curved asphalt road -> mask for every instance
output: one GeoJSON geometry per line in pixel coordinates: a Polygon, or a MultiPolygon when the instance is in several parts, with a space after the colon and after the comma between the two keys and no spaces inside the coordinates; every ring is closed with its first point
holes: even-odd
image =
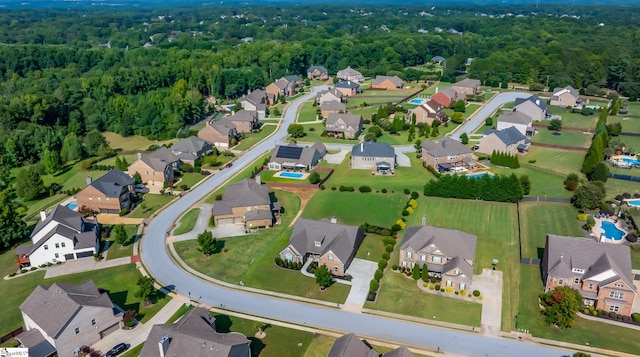
{"type": "Polygon", "coordinates": [[[239,291],[207,283],[187,273],[173,263],[166,248],[165,239],[170,226],[176,218],[249,163],[273,147],[274,142],[285,137],[288,124],[294,122],[297,110],[302,103],[316,94],[321,88],[316,87],[313,92],[292,102],[283,118],[283,124],[271,139],[265,141],[238,159],[231,168],[223,170],[203,183],[158,214],[148,226],[141,244],[141,257],[149,271],[160,283],[208,304],[217,305],[224,304],[229,309],[253,315],[325,329],[346,332],[353,332],[359,335],[428,349],[446,351],[461,355],[480,356],[564,356],[568,352],[544,346],[453,331],[407,322],[374,316],[347,312],[336,309],[239,291]]]}

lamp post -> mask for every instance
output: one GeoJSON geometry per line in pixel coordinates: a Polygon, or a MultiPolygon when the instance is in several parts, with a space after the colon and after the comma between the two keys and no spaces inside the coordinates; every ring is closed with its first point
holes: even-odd
{"type": "Polygon", "coordinates": [[[191,306],[191,298],[190,291],[188,292],[189,300],[187,304],[187,306],[191,306]]]}
{"type": "Polygon", "coordinates": [[[518,325],[520,314],[520,313],[519,311],[515,317],[515,325],[517,331],[518,329],[518,325]]]}
{"type": "Polygon", "coordinates": [[[496,270],[496,267],[499,261],[497,260],[499,259],[493,259],[492,262],[492,270],[496,270]]]}

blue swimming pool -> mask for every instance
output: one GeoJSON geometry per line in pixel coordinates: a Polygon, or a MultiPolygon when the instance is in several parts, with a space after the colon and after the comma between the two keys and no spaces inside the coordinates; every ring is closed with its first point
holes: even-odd
{"type": "Polygon", "coordinates": [[[300,179],[304,176],[303,175],[302,173],[282,172],[281,172],[279,176],[285,178],[300,179]]]}
{"type": "Polygon", "coordinates": [[[485,172],[486,173],[480,173],[470,174],[466,176],[469,178],[471,178],[475,179],[483,177],[485,175],[493,176],[493,174],[485,172]]]}
{"type": "Polygon", "coordinates": [[[640,165],[640,161],[636,159],[626,157],[622,159],[623,162],[628,163],[634,165],[640,165]]]}
{"type": "Polygon", "coordinates": [[[77,207],[77,201],[73,201],[69,203],[65,206],[68,208],[72,210],[75,210],[77,207]]]}
{"type": "Polygon", "coordinates": [[[416,98],[412,99],[408,102],[409,104],[418,105],[422,105],[426,100],[423,98],[416,98]]]}
{"type": "Polygon", "coordinates": [[[619,241],[620,240],[624,237],[625,233],[614,225],[612,222],[606,221],[602,221],[601,223],[601,227],[603,230],[606,237],[611,239],[615,241],[619,241]]]}
{"type": "Polygon", "coordinates": [[[637,200],[628,200],[627,203],[632,206],[639,207],[640,207],[640,199],[635,199],[637,200]]]}

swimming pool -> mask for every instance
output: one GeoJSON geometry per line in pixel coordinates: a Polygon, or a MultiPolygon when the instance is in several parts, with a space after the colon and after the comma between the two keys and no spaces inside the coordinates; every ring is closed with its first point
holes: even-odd
{"type": "Polygon", "coordinates": [[[619,241],[624,237],[625,233],[625,232],[616,227],[612,222],[606,221],[602,221],[601,223],[601,227],[603,230],[606,237],[615,241],[619,241]]]}
{"type": "Polygon", "coordinates": [[[71,210],[76,210],[77,208],[77,201],[73,201],[69,203],[65,206],[71,210]]]}
{"type": "Polygon", "coordinates": [[[300,179],[304,176],[303,175],[302,173],[282,172],[280,172],[279,176],[285,178],[300,179]]]}
{"type": "Polygon", "coordinates": [[[632,206],[639,207],[640,207],[640,199],[635,199],[637,200],[627,200],[627,203],[632,206]]]}
{"type": "Polygon", "coordinates": [[[622,160],[623,162],[628,163],[632,165],[640,165],[640,161],[636,159],[627,157],[623,157],[622,160]]]}
{"type": "Polygon", "coordinates": [[[424,98],[413,98],[407,103],[414,105],[422,105],[427,100],[424,98]]]}
{"type": "Polygon", "coordinates": [[[468,174],[467,176],[468,178],[472,178],[475,179],[480,178],[486,175],[493,176],[493,174],[488,172],[482,172],[484,173],[480,173],[468,174]]]}

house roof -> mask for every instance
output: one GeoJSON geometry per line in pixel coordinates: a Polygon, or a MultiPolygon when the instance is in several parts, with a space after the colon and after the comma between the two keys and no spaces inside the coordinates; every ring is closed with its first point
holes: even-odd
{"type": "Polygon", "coordinates": [[[130,176],[119,169],[118,168],[114,168],[90,184],[88,185],[95,188],[102,193],[107,197],[119,197],[122,192],[122,189],[126,187],[134,184],[134,179],[130,176]]]}
{"type": "Polygon", "coordinates": [[[347,81],[340,81],[336,83],[335,83],[334,87],[338,88],[357,89],[361,86],[356,82],[349,80],[345,80],[347,81]]]}
{"type": "Polygon", "coordinates": [[[374,80],[371,85],[375,85],[383,83],[384,81],[388,80],[393,83],[396,87],[401,87],[404,83],[399,77],[395,76],[384,76],[378,75],[374,80]]]}
{"type": "Polygon", "coordinates": [[[295,75],[291,75],[282,77],[283,78],[289,82],[291,82],[302,81],[302,80],[299,76],[294,74],[295,75]]]}
{"type": "Polygon", "coordinates": [[[231,131],[236,129],[236,127],[232,122],[228,120],[228,116],[219,120],[211,122],[210,126],[220,134],[223,135],[228,136],[231,131]]]}
{"type": "Polygon", "coordinates": [[[348,334],[340,337],[335,340],[327,356],[328,357],[377,357],[378,353],[373,349],[368,346],[353,333],[348,334]]]}
{"type": "Polygon", "coordinates": [[[503,130],[487,129],[484,133],[485,137],[494,133],[505,145],[510,145],[515,144],[523,140],[526,140],[526,138],[519,130],[512,126],[503,130]]]}
{"type": "Polygon", "coordinates": [[[515,107],[513,108],[517,108],[520,105],[526,102],[530,102],[532,103],[542,110],[545,111],[547,110],[547,105],[545,101],[541,99],[536,95],[533,95],[527,98],[516,98],[515,101],[515,107]]]}
{"type": "Polygon", "coordinates": [[[553,94],[551,98],[552,99],[556,98],[563,94],[568,93],[573,97],[576,98],[579,96],[579,92],[571,86],[567,86],[563,88],[562,87],[558,87],[553,90],[553,94]]]}
{"type": "Polygon", "coordinates": [[[324,144],[319,141],[308,147],[304,147],[298,146],[294,143],[290,143],[287,145],[277,145],[274,149],[271,160],[271,162],[276,162],[282,164],[286,163],[295,164],[300,164],[306,167],[313,165],[322,157],[325,155],[326,151],[324,144]]]}
{"type": "Polygon", "coordinates": [[[531,126],[533,119],[528,115],[524,113],[516,111],[512,111],[502,114],[498,118],[498,122],[526,125],[531,126]]]}
{"type": "Polygon", "coordinates": [[[460,142],[450,138],[446,138],[438,141],[425,140],[421,143],[421,147],[427,151],[431,156],[438,157],[468,154],[473,152],[469,148],[462,144],[460,142]]]}
{"type": "Polygon", "coordinates": [[[355,76],[362,75],[362,73],[354,69],[349,66],[349,67],[346,68],[339,71],[339,74],[342,75],[355,76]]]}
{"type": "Polygon", "coordinates": [[[176,153],[180,152],[185,153],[189,153],[198,152],[212,145],[205,140],[204,140],[196,136],[191,136],[187,138],[176,143],[172,146],[172,150],[176,153]]]}
{"type": "Polygon", "coordinates": [[[222,200],[215,201],[213,209],[213,216],[228,214],[232,214],[232,207],[240,207],[264,205],[269,205],[271,202],[269,194],[269,189],[265,186],[263,186],[251,179],[247,178],[227,187],[226,192],[222,197],[222,200]]]}
{"type": "Polygon", "coordinates": [[[62,205],[58,205],[46,214],[45,220],[39,220],[31,234],[31,238],[32,237],[45,227],[52,221],[54,221],[73,229],[74,230],[79,232],[82,231],[83,224],[89,223],[89,220],[85,219],[83,215],[68,208],[62,205]]]}
{"type": "Polygon", "coordinates": [[[362,115],[343,113],[332,113],[327,115],[326,124],[332,124],[336,123],[340,119],[344,121],[347,126],[356,128],[360,128],[362,121],[362,115]]]}
{"type": "Polygon", "coordinates": [[[551,275],[561,277],[571,277],[581,275],[573,271],[573,268],[584,270],[583,280],[591,280],[598,281],[601,286],[619,279],[623,280],[627,286],[635,291],[633,284],[630,251],[628,246],[602,243],[589,239],[548,234],[545,249],[546,260],[544,269],[551,275]]]}
{"type": "Polygon", "coordinates": [[[445,61],[445,58],[441,56],[435,56],[431,58],[431,61],[436,61],[440,62],[445,61]]]}
{"type": "Polygon", "coordinates": [[[161,341],[164,337],[164,356],[188,356],[198,357],[202,356],[229,357],[245,357],[250,355],[250,341],[242,334],[236,332],[226,333],[215,332],[215,320],[205,308],[196,307],[185,314],[178,322],[170,324],[158,324],[153,326],[139,355],[141,357],[156,357],[160,355],[159,349],[161,341]]]}
{"type": "Polygon", "coordinates": [[[429,100],[421,105],[422,108],[426,111],[430,113],[435,114],[441,111],[442,109],[442,105],[436,101],[434,100],[429,100]]]}
{"type": "Polygon", "coordinates": [[[427,250],[434,247],[450,258],[458,257],[464,260],[475,260],[476,244],[477,240],[476,236],[461,231],[433,226],[412,226],[406,228],[406,233],[400,248],[405,249],[411,248],[415,251],[427,250]]]}
{"type": "Polygon", "coordinates": [[[439,92],[445,95],[453,101],[454,100],[463,100],[467,97],[464,93],[460,93],[456,91],[451,87],[448,87],[439,92]]]}
{"type": "Polygon", "coordinates": [[[242,97],[241,100],[244,99],[248,100],[256,104],[264,103],[265,102],[268,95],[263,89],[255,89],[250,93],[242,97]]]}
{"type": "Polygon", "coordinates": [[[334,88],[330,88],[332,89],[323,90],[318,92],[316,96],[318,98],[322,98],[324,95],[329,94],[329,93],[334,95],[335,97],[342,98],[343,96],[342,92],[334,88]]]}
{"type": "Polygon", "coordinates": [[[237,121],[238,122],[253,122],[257,121],[258,117],[258,113],[255,111],[250,111],[246,110],[242,109],[244,110],[240,110],[233,114],[225,118],[231,122],[237,121]]]}
{"type": "Polygon", "coordinates": [[[331,100],[333,101],[326,101],[321,104],[321,110],[336,110],[345,111],[347,106],[343,103],[337,101],[331,100]]]}
{"type": "Polygon", "coordinates": [[[467,88],[474,88],[474,89],[480,86],[482,81],[475,79],[466,78],[462,80],[453,84],[453,86],[455,86],[467,88]]]}
{"type": "Polygon", "coordinates": [[[42,334],[38,329],[35,328],[24,332],[17,336],[16,337],[25,348],[28,348],[28,355],[32,357],[45,357],[52,356],[56,349],[46,340],[42,334]]]}
{"type": "Polygon", "coordinates": [[[113,309],[113,305],[106,292],[100,293],[92,280],[88,280],[78,285],[62,283],[54,283],[49,287],[37,286],[34,291],[30,294],[20,306],[20,310],[32,320],[49,336],[56,338],[84,306],[100,307],[113,309]]]}
{"type": "Polygon", "coordinates": [[[307,73],[310,73],[316,70],[317,70],[322,73],[328,73],[327,69],[323,66],[312,66],[307,69],[307,73]]]}
{"type": "Polygon", "coordinates": [[[164,171],[167,166],[180,160],[170,149],[163,147],[147,155],[142,157],[140,160],[156,171],[164,171]]]}
{"type": "Polygon", "coordinates": [[[365,142],[359,143],[353,146],[351,154],[353,156],[363,157],[394,158],[395,156],[395,152],[393,148],[389,144],[380,142],[369,141],[365,142]]]}
{"type": "Polygon", "coordinates": [[[292,246],[301,254],[311,253],[317,255],[323,255],[330,251],[332,251],[340,261],[346,265],[350,256],[353,252],[359,239],[364,233],[359,227],[340,224],[327,221],[321,221],[299,218],[296,222],[288,244],[292,246]],[[320,247],[316,246],[315,242],[320,242],[320,247]]]}
{"type": "Polygon", "coordinates": [[[382,357],[415,357],[415,354],[411,352],[408,348],[402,346],[383,354],[382,357]]]}

